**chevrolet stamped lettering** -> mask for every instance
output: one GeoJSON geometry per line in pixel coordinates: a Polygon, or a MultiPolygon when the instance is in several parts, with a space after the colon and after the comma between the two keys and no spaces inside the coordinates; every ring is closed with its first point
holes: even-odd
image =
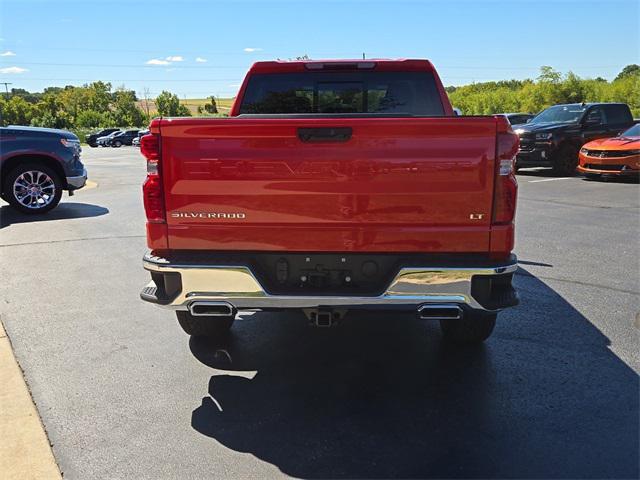
{"type": "Polygon", "coordinates": [[[246,218],[246,214],[242,213],[229,213],[207,212],[172,212],[171,215],[172,218],[192,218],[215,219],[242,219],[246,218]]]}

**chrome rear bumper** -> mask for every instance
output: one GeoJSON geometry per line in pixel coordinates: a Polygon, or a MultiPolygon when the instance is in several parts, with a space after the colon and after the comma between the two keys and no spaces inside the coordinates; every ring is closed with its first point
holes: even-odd
{"type": "Polygon", "coordinates": [[[249,267],[245,266],[186,264],[174,264],[165,259],[146,254],[142,264],[158,282],[152,280],[141,292],[141,298],[146,301],[177,310],[188,310],[191,303],[196,301],[227,302],[238,310],[321,308],[323,307],[357,309],[394,309],[415,310],[422,305],[443,303],[459,305],[463,308],[476,310],[493,311],[519,303],[509,280],[508,286],[513,295],[496,308],[486,308],[472,294],[473,277],[501,277],[513,274],[517,269],[517,262],[514,256],[509,262],[488,267],[451,268],[439,266],[421,266],[401,269],[390,283],[383,294],[378,296],[319,296],[271,295],[262,286],[249,267]]]}

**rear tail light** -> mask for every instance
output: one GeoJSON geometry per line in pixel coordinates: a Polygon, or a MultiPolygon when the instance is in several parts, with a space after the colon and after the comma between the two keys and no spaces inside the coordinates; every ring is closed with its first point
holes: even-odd
{"type": "Polygon", "coordinates": [[[165,223],[166,219],[165,210],[162,180],[162,175],[159,134],[148,134],[141,137],[140,142],[140,150],[147,160],[147,177],[143,185],[143,198],[146,217],[148,222],[153,223],[165,223]]]}
{"type": "Polygon", "coordinates": [[[493,208],[492,217],[492,224],[497,225],[504,225],[512,223],[515,215],[517,194],[517,182],[515,176],[515,159],[519,144],[519,137],[512,131],[510,127],[506,127],[506,131],[497,133],[496,156],[495,182],[493,208]]]}

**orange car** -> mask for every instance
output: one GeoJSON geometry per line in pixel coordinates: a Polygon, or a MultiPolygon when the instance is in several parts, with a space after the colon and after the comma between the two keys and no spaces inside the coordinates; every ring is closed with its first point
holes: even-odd
{"type": "Polygon", "coordinates": [[[598,139],[585,144],[580,150],[578,171],[589,177],[597,177],[603,175],[640,175],[640,124],[636,124],[618,136],[613,138],[598,139]]]}

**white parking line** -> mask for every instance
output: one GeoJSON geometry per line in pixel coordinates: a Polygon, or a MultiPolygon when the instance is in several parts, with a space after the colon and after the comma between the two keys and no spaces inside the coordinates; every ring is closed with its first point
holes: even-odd
{"type": "Polygon", "coordinates": [[[574,177],[563,177],[559,178],[551,178],[547,179],[533,180],[527,182],[529,183],[535,183],[544,182],[561,180],[565,180],[573,178],[574,177]]]}

